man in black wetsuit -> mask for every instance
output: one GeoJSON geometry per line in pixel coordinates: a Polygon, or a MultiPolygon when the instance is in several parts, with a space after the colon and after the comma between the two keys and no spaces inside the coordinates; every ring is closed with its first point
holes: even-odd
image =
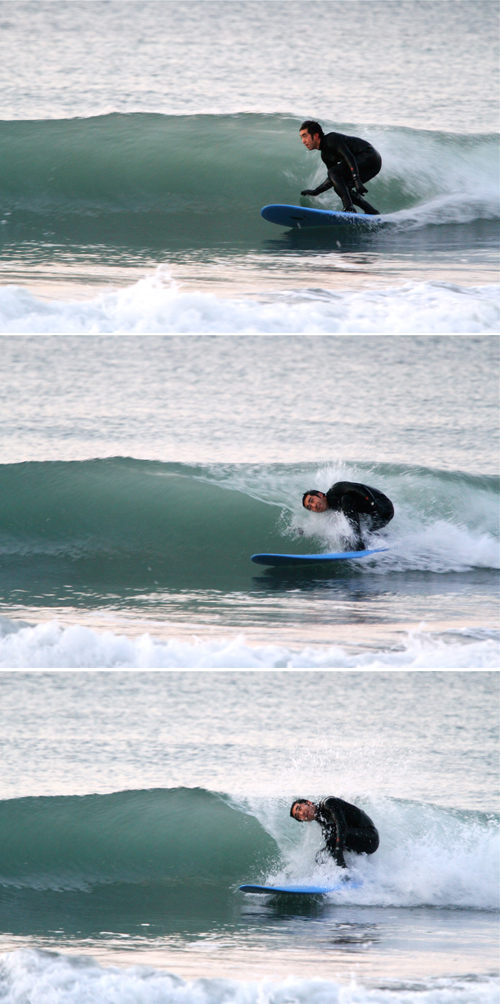
{"type": "Polygon", "coordinates": [[[355,205],[359,206],[367,215],[380,215],[378,211],[362,197],[367,191],[363,183],[369,181],[379,173],[382,163],[380,154],[370,143],[362,139],[333,132],[325,135],[320,124],[311,120],[306,120],[300,127],[301,140],[308,150],[319,150],[328,172],[328,178],[314,190],[302,190],[301,195],[317,196],[332,187],[341,198],[344,212],[356,212],[355,205]]]}
{"type": "Polygon", "coordinates": [[[325,841],[325,846],[319,854],[326,850],[331,854],[337,865],[343,868],[347,867],[344,857],[344,851],[371,854],[375,852],[379,845],[379,836],[376,828],[369,816],[361,809],[339,798],[330,797],[316,804],[306,799],[297,799],[291,806],[290,815],[299,822],[316,820],[320,823],[325,841]]]}
{"type": "Polygon", "coordinates": [[[303,506],[310,511],[320,513],[330,510],[342,512],[346,516],[354,535],[355,541],[353,550],[365,550],[365,545],[362,538],[360,524],[360,515],[366,515],[370,531],[381,529],[394,517],[394,508],[390,499],[378,490],[359,483],[345,482],[337,482],[326,493],[313,489],[305,492],[302,499],[303,506]]]}

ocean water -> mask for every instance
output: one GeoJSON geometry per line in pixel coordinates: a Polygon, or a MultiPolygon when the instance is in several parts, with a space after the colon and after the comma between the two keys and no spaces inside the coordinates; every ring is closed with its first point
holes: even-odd
{"type": "Polygon", "coordinates": [[[3,768],[0,783],[0,949],[0,994],[8,1004],[308,1004],[493,1004],[498,995],[498,672],[192,672],[0,672],[3,768]],[[333,792],[363,807],[375,821],[382,841],[375,856],[346,856],[352,873],[361,885],[309,901],[242,895],[237,886],[247,882],[333,882],[337,866],[314,861],[322,840],[318,825],[302,826],[289,818],[290,800],[302,794],[315,799],[333,792]]]}
{"type": "MultiPolygon", "coordinates": [[[[498,332],[498,8],[494,0],[458,3],[451,0],[170,0],[134,2],[11,0],[0,4],[0,84],[2,91],[0,190],[0,332],[72,332],[459,333],[498,332]],[[383,170],[369,186],[370,198],[383,215],[382,224],[352,231],[338,226],[318,234],[283,230],[260,219],[259,209],[270,202],[298,203],[301,189],[317,185],[325,175],[317,154],[307,153],[297,138],[302,119],[319,117],[325,128],[365,136],[382,152],[383,170]]],[[[329,192],[304,204],[338,208],[338,199],[329,192]]]]}

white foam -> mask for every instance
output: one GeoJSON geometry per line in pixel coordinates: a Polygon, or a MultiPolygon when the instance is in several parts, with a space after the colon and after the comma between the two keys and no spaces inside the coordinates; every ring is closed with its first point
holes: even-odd
{"type": "Polygon", "coordinates": [[[331,979],[301,979],[292,975],[280,981],[266,979],[255,981],[208,978],[186,981],[170,973],[148,967],[136,966],[121,970],[115,966],[101,966],[90,958],[66,956],[30,949],[23,949],[2,955],[0,963],[0,994],[3,1004],[74,1004],[174,1004],[247,1004],[379,1004],[498,1004],[498,982],[491,978],[451,978],[421,979],[407,983],[384,979],[382,988],[365,987],[354,979],[347,985],[331,979]]]}
{"type": "Polygon", "coordinates": [[[267,296],[265,301],[219,298],[210,293],[184,292],[168,279],[160,266],[157,272],[124,289],[111,291],[85,301],[40,300],[22,287],[11,285],[0,288],[0,332],[7,333],[276,333],[420,333],[470,333],[499,331],[500,326],[499,286],[494,285],[466,287],[442,282],[411,282],[395,287],[353,291],[305,290],[267,296]]]}
{"type": "Polygon", "coordinates": [[[500,643],[494,632],[468,632],[464,629],[435,636],[425,631],[415,631],[408,633],[401,647],[364,651],[359,654],[351,654],[339,646],[309,647],[297,650],[281,645],[249,645],[242,634],[214,641],[156,640],[146,633],[136,637],[129,637],[108,631],[101,632],[79,625],[64,627],[55,620],[34,626],[21,626],[3,619],[0,625],[0,668],[146,668],[171,669],[193,668],[244,669],[287,668],[293,669],[360,668],[364,669],[401,668],[423,669],[496,668],[500,661],[500,643]]]}
{"type": "Polygon", "coordinates": [[[465,223],[480,219],[499,219],[498,153],[495,142],[489,137],[475,137],[473,142],[468,143],[461,137],[408,130],[380,130],[372,127],[370,138],[374,145],[383,152],[383,171],[371,185],[389,186],[394,184],[416,204],[391,216],[391,219],[412,222],[417,226],[430,224],[465,223]]]}
{"type": "MultiPolygon", "coordinates": [[[[499,540],[490,532],[473,532],[468,528],[454,525],[450,520],[436,519],[427,526],[422,526],[419,518],[411,518],[410,514],[404,512],[401,507],[390,530],[382,534],[367,534],[367,545],[374,548],[385,547],[389,549],[375,556],[369,564],[360,564],[360,571],[369,574],[386,574],[390,572],[422,571],[438,573],[461,572],[475,568],[498,569],[500,565],[499,540]]],[[[344,541],[349,539],[349,528],[344,516],[339,516],[337,520],[332,522],[331,537],[335,535],[331,550],[345,549],[344,541]]],[[[328,531],[323,531],[322,536],[326,537],[328,531]]],[[[309,521],[308,530],[312,527],[309,521]]]]}

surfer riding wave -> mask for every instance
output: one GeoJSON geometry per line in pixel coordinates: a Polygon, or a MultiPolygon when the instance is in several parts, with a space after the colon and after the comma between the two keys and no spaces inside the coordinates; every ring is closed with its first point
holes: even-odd
{"type": "Polygon", "coordinates": [[[326,846],[319,851],[316,860],[320,863],[326,850],[341,868],[347,868],[343,851],[371,854],[375,852],[379,845],[379,835],[374,823],[363,810],[339,798],[332,796],[316,804],[306,799],[298,799],[293,802],[289,814],[299,822],[307,822],[315,820],[320,823],[326,846]]]}
{"type": "Polygon", "coordinates": [[[365,550],[365,545],[361,534],[360,515],[366,516],[370,531],[378,530],[385,526],[394,516],[394,508],[390,499],[377,489],[359,483],[347,482],[337,482],[325,493],[314,489],[308,490],[303,494],[302,503],[305,508],[312,512],[320,513],[330,510],[342,512],[347,519],[354,537],[354,550],[365,550]]]}
{"type": "Polygon", "coordinates": [[[302,196],[316,196],[333,187],[342,200],[344,212],[356,213],[355,205],[359,206],[366,215],[380,215],[379,211],[362,197],[367,191],[363,184],[379,174],[382,163],[380,154],[368,141],[355,137],[333,132],[325,134],[320,124],[312,120],[307,120],[302,123],[299,131],[302,142],[308,150],[319,150],[328,172],[328,178],[314,190],[308,189],[301,191],[302,196]]]}

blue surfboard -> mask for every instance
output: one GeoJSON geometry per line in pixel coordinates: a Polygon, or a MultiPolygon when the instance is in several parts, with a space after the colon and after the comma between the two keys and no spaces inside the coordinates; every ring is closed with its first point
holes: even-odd
{"type": "Polygon", "coordinates": [[[347,888],[358,888],[363,884],[360,882],[343,881],[331,886],[281,885],[283,886],[277,886],[243,885],[239,887],[240,891],[251,893],[264,894],[279,894],[324,895],[333,892],[343,891],[347,888]]]}
{"type": "Polygon", "coordinates": [[[366,227],[380,224],[381,216],[371,216],[363,214],[330,211],[290,205],[267,205],[261,209],[261,216],[266,220],[280,226],[291,228],[299,228],[339,225],[345,226],[360,225],[366,227]]]}
{"type": "Polygon", "coordinates": [[[358,559],[390,550],[388,548],[379,548],[375,549],[369,549],[347,552],[331,553],[309,554],[279,554],[267,553],[255,554],[251,556],[251,560],[256,563],[270,566],[332,562],[339,560],[345,560],[358,559]]]}

